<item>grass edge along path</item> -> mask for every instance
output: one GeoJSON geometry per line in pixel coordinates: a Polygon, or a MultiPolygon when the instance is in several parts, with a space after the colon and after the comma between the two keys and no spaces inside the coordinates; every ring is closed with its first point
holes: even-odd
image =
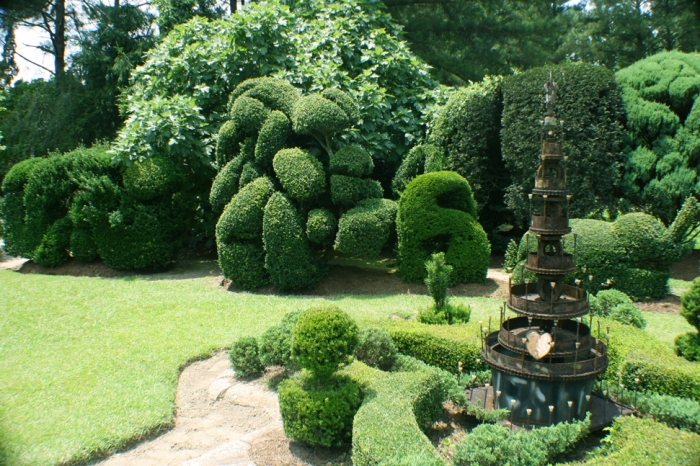
{"type": "MultiPolygon", "coordinates": [[[[417,295],[316,297],[263,295],[225,292],[213,278],[177,280],[149,280],[131,277],[115,279],[17,274],[9,271],[0,271],[0,447],[7,465],[75,464],[106,455],[172,425],[175,393],[180,371],[188,362],[208,356],[218,349],[227,348],[237,338],[248,335],[257,336],[280,320],[285,313],[322,304],[334,304],[349,313],[360,326],[385,326],[393,314],[407,315],[430,303],[430,297],[417,295]]],[[[472,322],[464,329],[474,334],[479,320],[497,316],[502,301],[486,298],[454,298],[473,306],[472,322]]]]}

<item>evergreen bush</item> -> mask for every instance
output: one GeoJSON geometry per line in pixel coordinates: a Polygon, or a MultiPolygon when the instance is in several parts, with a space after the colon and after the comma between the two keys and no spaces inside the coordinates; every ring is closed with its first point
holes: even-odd
{"type": "Polygon", "coordinates": [[[294,311],[286,314],[283,318],[279,325],[271,327],[263,333],[260,339],[260,356],[262,361],[266,366],[277,365],[287,367],[292,366],[291,355],[291,351],[292,331],[302,311],[294,311]]]}
{"type": "Polygon", "coordinates": [[[229,359],[234,370],[238,376],[245,378],[258,376],[263,372],[265,367],[262,363],[259,356],[259,350],[257,340],[253,337],[243,337],[234,342],[229,353],[229,359]]]}
{"type": "Polygon", "coordinates": [[[350,176],[359,178],[370,175],[374,169],[374,165],[369,154],[358,146],[346,146],[334,153],[330,160],[329,169],[332,174],[350,176]]]}
{"type": "Polygon", "coordinates": [[[217,165],[220,170],[235,157],[238,155],[240,148],[240,144],[243,140],[241,133],[237,131],[235,123],[231,120],[229,120],[223,123],[218,132],[217,142],[215,151],[217,165]]]}
{"type": "Polygon", "coordinates": [[[257,164],[263,167],[269,166],[273,161],[274,156],[285,147],[286,141],[292,135],[291,123],[288,117],[282,112],[278,110],[273,110],[261,128],[255,147],[255,159],[257,164]]]}
{"type": "Polygon", "coordinates": [[[41,242],[34,253],[33,260],[40,265],[48,267],[54,267],[63,263],[69,258],[69,252],[71,233],[73,225],[69,217],[63,217],[52,224],[48,229],[41,242]]]}
{"type": "Polygon", "coordinates": [[[373,328],[365,328],[359,331],[358,338],[358,343],[353,355],[357,360],[361,361],[371,367],[374,367],[384,371],[390,370],[397,360],[398,351],[391,337],[387,331],[383,329],[373,328]]]}
{"type": "Polygon", "coordinates": [[[220,214],[233,197],[239,190],[239,182],[244,165],[249,161],[246,156],[242,153],[231,160],[222,168],[214,179],[210,194],[210,201],[213,211],[220,214]]]}
{"type": "Polygon", "coordinates": [[[263,103],[256,99],[243,95],[235,100],[231,108],[231,117],[237,131],[246,136],[255,136],[260,130],[268,116],[270,111],[263,103]]]}
{"type": "Polygon", "coordinates": [[[612,308],[610,312],[610,318],[612,319],[628,325],[632,325],[643,330],[646,326],[646,320],[641,312],[637,307],[630,303],[623,303],[612,308]]]}
{"type": "Polygon", "coordinates": [[[397,210],[397,205],[394,201],[386,199],[368,199],[359,202],[357,206],[344,213],[338,223],[338,230],[334,245],[336,251],[356,257],[370,256],[377,256],[388,242],[394,230],[395,221],[397,210]]]}
{"type": "Polygon", "coordinates": [[[216,228],[217,240],[225,243],[235,240],[259,240],[262,233],[263,226],[264,208],[274,192],[274,185],[268,178],[262,177],[242,188],[227,205],[218,222],[216,228]]]}
{"type": "Polygon", "coordinates": [[[130,165],[123,174],[123,182],[126,192],[136,198],[144,201],[148,201],[158,197],[162,197],[173,193],[182,182],[183,178],[182,174],[172,160],[162,157],[154,157],[141,162],[136,162],[130,165]]]}
{"type": "Polygon", "coordinates": [[[286,436],[296,441],[312,446],[337,447],[350,442],[352,436],[353,420],[362,400],[359,388],[349,377],[336,375],[329,377],[322,386],[318,386],[315,376],[305,370],[282,382],[278,387],[280,410],[286,436]]]}
{"type": "Polygon", "coordinates": [[[275,174],[289,196],[301,202],[311,201],[319,196],[326,189],[326,179],[323,166],[319,160],[306,151],[297,148],[280,150],[274,157],[273,164],[275,174]]]}
{"type": "Polygon", "coordinates": [[[424,281],[434,302],[435,309],[438,311],[442,310],[444,306],[448,304],[448,287],[450,282],[450,278],[454,268],[445,262],[445,256],[444,252],[432,254],[429,260],[425,264],[427,275],[424,281]]]}
{"type": "Polygon", "coordinates": [[[619,305],[626,304],[632,304],[632,301],[626,293],[614,289],[610,289],[608,290],[602,290],[597,293],[595,297],[596,299],[595,303],[597,309],[599,309],[599,315],[606,316],[610,314],[612,309],[619,305]]]}
{"type": "Polygon", "coordinates": [[[405,281],[420,282],[426,277],[425,262],[432,253],[445,252],[446,262],[454,268],[450,285],[462,282],[482,282],[486,279],[490,250],[490,246],[485,233],[476,220],[476,206],[469,183],[456,172],[435,172],[419,176],[410,183],[399,200],[397,220],[399,273],[405,281]]]}
{"type": "Polygon", "coordinates": [[[217,242],[218,261],[224,275],[229,278],[233,284],[245,290],[254,290],[269,283],[269,275],[264,265],[265,253],[262,242],[258,241],[234,241],[228,242],[221,241],[217,242]]]}
{"type": "Polygon", "coordinates": [[[306,230],[306,234],[309,240],[310,241],[317,244],[323,244],[329,242],[335,237],[338,226],[338,221],[330,210],[323,208],[310,210],[307,219],[306,230]]]}
{"type": "Polygon", "coordinates": [[[392,181],[392,189],[396,195],[400,195],[414,178],[425,173],[443,170],[444,166],[435,167],[434,161],[444,160],[444,156],[440,148],[431,144],[421,144],[413,147],[408,153],[402,163],[399,167],[392,181]]]}
{"type": "Polygon", "coordinates": [[[300,316],[293,330],[292,339],[292,356],[301,367],[307,369],[318,379],[324,381],[337,371],[340,364],[347,362],[358,343],[358,329],[356,323],[344,312],[334,307],[318,307],[304,311],[300,316]]]}
{"type": "Polygon", "coordinates": [[[367,179],[363,179],[341,175],[332,175],[330,179],[331,198],[333,203],[339,206],[352,206],[365,199],[377,198],[381,198],[383,194],[381,186],[378,181],[367,179]]]}
{"type": "Polygon", "coordinates": [[[689,332],[678,336],[675,340],[675,348],[678,355],[690,361],[700,361],[700,278],[696,278],[692,283],[689,291],[685,293],[682,297],[681,315],[686,319],[688,323],[696,328],[696,332],[689,332]]]}

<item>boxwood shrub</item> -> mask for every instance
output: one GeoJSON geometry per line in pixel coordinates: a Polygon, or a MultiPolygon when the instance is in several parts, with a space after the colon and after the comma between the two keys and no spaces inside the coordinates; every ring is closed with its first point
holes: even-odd
{"type": "Polygon", "coordinates": [[[336,251],[355,257],[362,256],[377,256],[388,242],[394,229],[397,207],[396,202],[386,199],[370,199],[359,202],[356,206],[345,213],[340,219],[334,246],[336,251]]]}
{"type": "Polygon", "coordinates": [[[476,220],[476,205],[469,183],[457,173],[443,171],[421,175],[410,183],[400,198],[397,219],[399,273],[404,280],[412,282],[422,282],[426,276],[425,263],[434,252],[445,252],[446,262],[454,268],[450,285],[463,282],[473,282],[482,283],[486,278],[490,252],[490,245],[483,229],[476,220]]]}
{"type": "Polygon", "coordinates": [[[307,151],[297,148],[280,150],[274,157],[273,162],[273,166],[275,173],[283,188],[289,196],[301,202],[313,200],[321,194],[326,188],[326,178],[323,166],[319,160],[313,156],[307,151]]]}
{"type": "Polygon", "coordinates": [[[218,133],[216,149],[216,160],[219,171],[230,161],[237,156],[240,150],[240,144],[243,140],[242,134],[237,129],[233,120],[227,120],[221,127],[218,133]]]}
{"type": "Polygon", "coordinates": [[[291,124],[290,120],[285,114],[278,110],[273,110],[261,128],[255,147],[255,161],[262,167],[266,167],[271,165],[274,157],[280,150],[284,148],[287,140],[292,133],[291,124]]]}
{"type": "Polygon", "coordinates": [[[217,213],[223,212],[225,206],[230,202],[233,197],[239,190],[239,182],[244,165],[250,161],[245,151],[227,163],[216,176],[213,181],[210,193],[210,202],[213,210],[217,213]]]}
{"type": "Polygon", "coordinates": [[[132,163],[125,171],[123,175],[123,184],[127,193],[140,200],[147,201],[160,197],[172,194],[184,180],[181,171],[171,159],[163,157],[153,157],[141,162],[132,163]]]}
{"type": "Polygon", "coordinates": [[[257,135],[270,112],[270,110],[263,103],[256,99],[243,95],[235,100],[231,108],[231,117],[237,131],[247,136],[257,135]]]}
{"type": "Polygon", "coordinates": [[[311,210],[307,216],[306,233],[309,240],[314,243],[321,244],[329,242],[335,237],[338,225],[338,222],[334,215],[330,210],[323,208],[311,210]]]}
{"type": "Polygon", "coordinates": [[[433,171],[439,171],[444,169],[443,165],[435,170],[431,170],[435,164],[427,161],[444,160],[444,155],[439,147],[431,144],[421,144],[413,147],[408,153],[399,167],[392,181],[392,189],[396,195],[400,195],[406,188],[411,181],[418,176],[433,171]]]}
{"type": "Polygon", "coordinates": [[[274,185],[268,178],[262,177],[250,183],[234,196],[224,210],[216,226],[217,241],[229,242],[235,240],[259,240],[262,233],[264,208],[274,191],[274,185]]]}
{"type": "Polygon", "coordinates": [[[339,206],[352,206],[365,199],[376,198],[381,198],[383,194],[382,188],[378,181],[370,179],[364,179],[341,175],[332,175],[330,178],[331,198],[333,203],[339,206]]]}
{"type": "Polygon", "coordinates": [[[358,337],[358,343],[353,354],[355,358],[371,367],[386,371],[390,369],[396,362],[398,351],[391,336],[385,329],[375,328],[365,328],[360,330],[358,337]]]}
{"type": "Polygon", "coordinates": [[[270,281],[278,288],[283,291],[293,291],[311,287],[322,278],[322,272],[315,260],[310,249],[308,240],[305,234],[302,220],[295,206],[282,194],[278,192],[272,195],[266,205],[264,211],[262,232],[265,251],[265,267],[270,276],[270,281]]]}
{"type": "Polygon", "coordinates": [[[52,224],[48,229],[34,253],[33,260],[38,264],[49,267],[54,267],[63,263],[69,258],[69,251],[71,234],[73,225],[69,217],[63,217],[52,224]]]}
{"type": "Polygon", "coordinates": [[[332,174],[343,175],[360,178],[371,174],[374,168],[374,165],[370,155],[360,147],[351,145],[342,148],[333,154],[334,155],[330,158],[329,169],[332,174]]]}
{"type": "Polygon", "coordinates": [[[230,278],[232,284],[246,290],[254,290],[269,283],[269,275],[264,265],[265,252],[261,240],[240,241],[234,240],[229,242],[217,241],[218,261],[224,275],[230,278]]]}
{"type": "Polygon", "coordinates": [[[242,337],[234,342],[229,353],[229,359],[234,370],[239,377],[246,378],[258,376],[263,373],[265,368],[260,359],[257,341],[254,337],[242,337]]]}
{"type": "Polygon", "coordinates": [[[260,356],[263,363],[267,366],[277,365],[288,367],[294,366],[291,359],[291,351],[292,331],[297,322],[302,311],[298,310],[287,313],[282,319],[279,325],[271,327],[263,333],[260,339],[260,356]]]}

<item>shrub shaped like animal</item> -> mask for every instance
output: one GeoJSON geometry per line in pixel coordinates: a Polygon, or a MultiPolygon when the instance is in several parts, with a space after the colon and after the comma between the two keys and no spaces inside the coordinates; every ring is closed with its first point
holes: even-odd
{"type": "Polygon", "coordinates": [[[409,183],[400,199],[397,220],[399,273],[404,280],[414,282],[422,282],[426,276],[425,263],[433,253],[444,252],[446,262],[454,268],[450,278],[450,285],[462,282],[473,282],[482,283],[486,278],[490,252],[490,245],[483,229],[476,219],[476,205],[469,183],[456,172],[440,171],[419,176],[409,183]]]}
{"type": "Polygon", "coordinates": [[[294,359],[304,370],[292,378],[281,383],[279,387],[279,402],[286,435],[295,440],[314,446],[339,446],[350,441],[354,416],[361,404],[361,397],[358,385],[347,376],[335,374],[341,363],[348,362],[358,342],[358,327],[346,313],[336,308],[321,307],[307,310],[300,315],[292,333],[292,354],[294,359]]]}
{"type": "Polygon", "coordinates": [[[368,153],[355,145],[338,148],[337,136],[359,121],[361,111],[348,95],[337,89],[327,89],[320,93],[305,95],[285,81],[271,78],[245,80],[232,93],[230,99],[231,119],[220,128],[216,157],[220,170],[213,183],[210,196],[211,205],[220,217],[215,231],[220,264],[225,276],[244,289],[255,289],[270,282],[285,292],[311,287],[323,276],[325,268],[318,258],[331,245],[341,253],[357,256],[378,254],[391,239],[396,213],[396,203],[382,198],[383,193],[378,181],[367,178],[373,172],[373,162],[368,153]]]}
{"type": "MultiPolygon", "coordinates": [[[[576,219],[569,221],[573,231],[563,239],[566,252],[575,253],[576,272],[568,279],[580,279],[585,281],[587,289],[594,293],[607,286],[611,286],[636,300],[659,299],[666,295],[670,266],[688,252],[695,234],[696,226],[700,218],[700,204],[691,196],[685,202],[675,221],[667,228],[661,221],[647,214],[641,213],[624,214],[613,222],[588,219],[576,219]]],[[[536,240],[526,234],[521,241],[519,249],[519,260],[524,260],[528,244],[531,252],[536,251],[536,240]]],[[[521,263],[513,272],[514,281],[519,282],[525,277],[521,263]]]]}

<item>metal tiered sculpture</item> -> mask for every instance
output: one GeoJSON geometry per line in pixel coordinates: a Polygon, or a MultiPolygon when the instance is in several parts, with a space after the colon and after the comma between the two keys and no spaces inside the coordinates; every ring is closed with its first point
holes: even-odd
{"type": "Polygon", "coordinates": [[[543,425],[585,418],[590,402],[590,394],[597,376],[606,370],[608,363],[606,344],[593,336],[583,317],[589,312],[589,305],[585,291],[577,286],[563,284],[563,278],[575,270],[573,255],[564,252],[562,237],[570,232],[569,221],[569,204],[571,197],[567,191],[565,158],[556,139],[561,126],[553,111],[558,87],[551,79],[545,84],[547,112],[544,122],[545,138],[542,148],[541,161],[536,177],[535,188],[530,196],[532,214],[529,233],[537,236],[537,251],[528,253],[525,269],[538,277],[535,284],[526,279],[523,283],[509,286],[508,308],[521,316],[505,320],[505,307],[502,313],[500,330],[489,334],[484,338],[482,356],[492,370],[492,384],[496,407],[511,409],[511,421],[543,425]]]}

